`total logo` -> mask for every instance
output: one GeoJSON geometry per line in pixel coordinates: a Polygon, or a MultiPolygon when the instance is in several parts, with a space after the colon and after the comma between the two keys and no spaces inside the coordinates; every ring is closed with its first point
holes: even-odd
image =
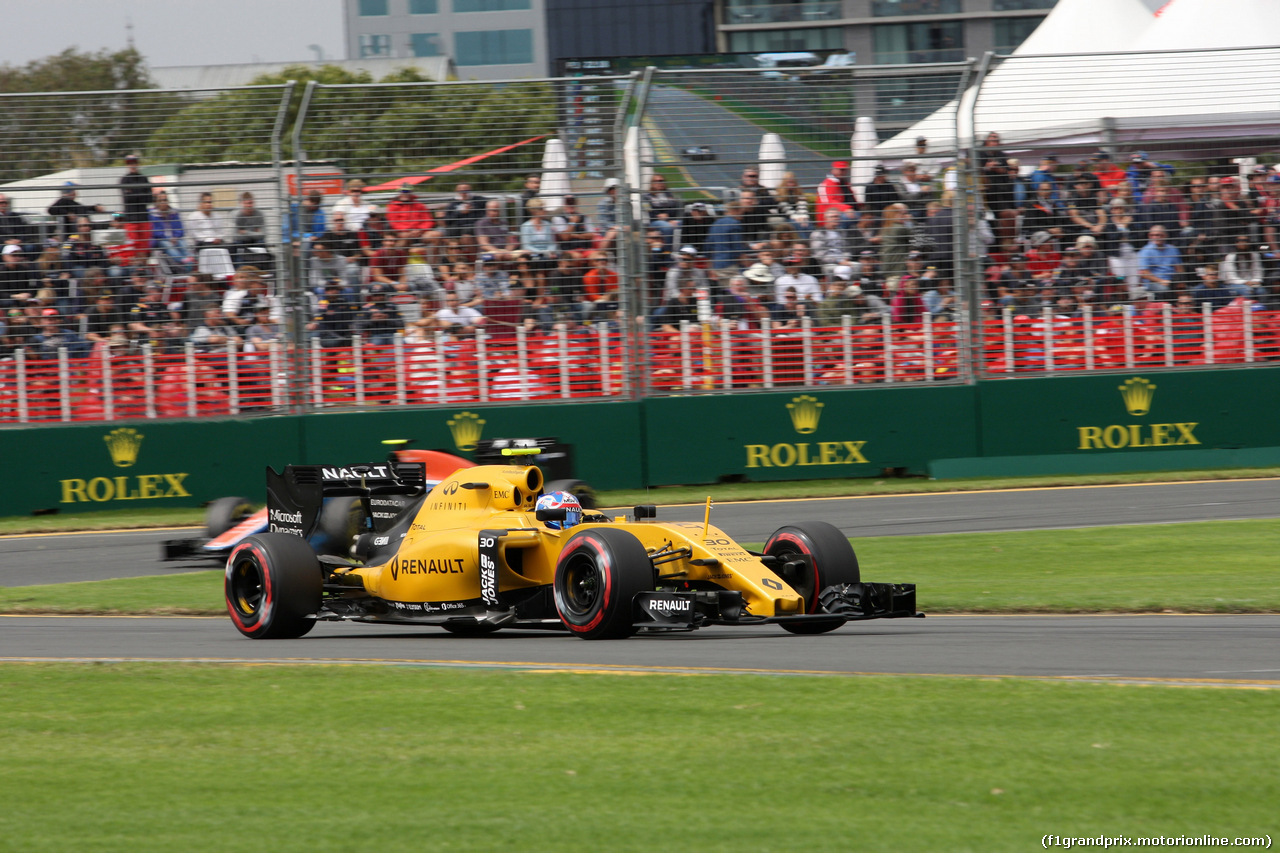
{"type": "MultiPolygon", "coordinates": [[[[771,445],[761,444],[745,444],[746,468],[779,468],[819,466],[837,466],[869,464],[863,453],[867,440],[829,440],[809,442],[783,442],[771,445]]],[[[809,394],[796,396],[786,407],[792,427],[798,435],[807,436],[817,432],[825,404],[809,394]]]]}
{"type": "MultiPolygon", "coordinates": [[[[1124,424],[1114,424],[1103,426],[1080,426],[1076,428],[1078,433],[1078,450],[1128,449],[1198,445],[1202,443],[1193,433],[1199,422],[1165,423],[1135,422],[1124,424]]],[[[1150,412],[1157,386],[1145,378],[1134,377],[1119,385],[1118,389],[1128,414],[1133,417],[1144,417],[1150,412]]]]}

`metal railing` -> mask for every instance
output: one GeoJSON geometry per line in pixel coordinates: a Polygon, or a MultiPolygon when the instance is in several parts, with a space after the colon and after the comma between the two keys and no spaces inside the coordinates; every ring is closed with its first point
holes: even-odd
{"type": "MultiPolygon", "coordinates": [[[[776,388],[960,382],[1065,371],[1152,370],[1277,363],[1280,268],[1274,249],[1280,227],[1279,88],[1272,75],[1280,48],[1228,51],[1001,58],[927,65],[637,71],[631,75],[485,82],[278,85],[222,90],[4,95],[0,189],[27,221],[23,232],[0,211],[0,234],[31,262],[30,276],[5,278],[5,328],[0,337],[0,424],[242,415],[327,409],[634,398],[647,395],[748,393],[776,388]],[[202,192],[210,192],[227,238],[222,244],[141,245],[108,214],[121,210],[122,157],[133,152],[189,223],[202,192]],[[197,277],[214,288],[203,301],[220,309],[228,274],[250,261],[265,271],[272,343],[257,348],[195,346],[197,277]],[[112,334],[90,338],[92,300],[159,283],[164,334],[146,335],[125,315],[112,334]],[[87,239],[104,250],[96,261],[47,210],[68,180],[93,211],[87,239]],[[333,259],[324,257],[337,213],[360,210],[346,190],[357,178],[377,211],[333,259]],[[752,197],[766,201],[742,214],[743,244],[728,254],[709,226],[752,197]],[[265,236],[238,244],[233,220],[247,190],[265,219],[265,236]],[[439,314],[454,296],[485,316],[464,334],[439,314]],[[336,276],[351,316],[334,339],[326,284],[336,276]],[[496,226],[482,238],[474,226],[487,201],[497,203],[496,226]],[[316,191],[327,223],[311,234],[307,198],[316,191]],[[530,195],[542,202],[544,219],[523,235],[530,195]],[[850,163],[851,180],[831,195],[834,161],[850,163]],[[371,294],[380,286],[402,310],[398,323],[371,294]],[[1170,244],[1181,262],[1166,269],[1150,262],[1170,244]],[[48,310],[67,336],[40,338],[48,310]],[[406,185],[423,208],[413,213],[396,201],[406,185]],[[223,249],[225,264],[205,264],[207,249],[223,249]],[[677,258],[686,244],[700,252],[686,267],[677,258]],[[457,188],[465,183],[475,195],[464,210],[457,188]],[[823,226],[834,209],[837,238],[823,226]]],[[[731,4],[726,11],[776,14],[780,4],[731,4]]],[[[839,4],[787,4],[788,11],[825,11],[839,4]]]]}

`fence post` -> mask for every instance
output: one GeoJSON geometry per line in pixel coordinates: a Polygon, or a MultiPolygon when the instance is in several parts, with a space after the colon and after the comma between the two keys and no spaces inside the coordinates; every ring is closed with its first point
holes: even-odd
{"type": "Polygon", "coordinates": [[[143,347],[144,388],[145,416],[149,419],[156,419],[155,387],[154,376],[154,346],[148,342],[143,347]]]}
{"type": "Polygon", "coordinates": [[[720,325],[722,371],[722,389],[731,390],[733,382],[732,353],[732,337],[731,333],[732,321],[722,318],[720,325]]]}
{"type": "Polygon", "coordinates": [[[1095,366],[1095,348],[1093,318],[1093,312],[1092,305],[1086,303],[1083,307],[1084,339],[1086,370],[1092,371],[1095,366]]]}
{"type": "Polygon", "coordinates": [[[689,336],[690,328],[687,321],[681,320],[679,334],[681,374],[681,390],[688,390],[692,388],[692,361],[689,336]]]}
{"type": "Polygon", "coordinates": [[[405,406],[407,402],[405,352],[405,343],[403,333],[397,332],[393,340],[393,351],[395,378],[396,400],[396,406],[405,406]]]}
{"type": "Polygon", "coordinates": [[[1122,319],[1123,341],[1124,349],[1125,365],[1127,369],[1133,369],[1135,360],[1134,355],[1133,318],[1127,309],[1123,314],[1122,319]]]}
{"type": "Polygon", "coordinates": [[[102,393],[104,412],[104,419],[108,421],[114,421],[114,392],[110,351],[109,347],[104,347],[101,351],[101,370],[103,389],[102,393]]]}
{"type": "Polygon", "coordinates": [[[559,365],[559,375],[560,395],[562,399],[569,399],[571,395],[568,364],[569,357],[568,350],[568,335],[566,325],[559,322],[556,326],[557,345],[559,365]]]}
{"type": "Polygon", "coordinates": [[[1053,315],[1052,310],[1049,306],[1044,306],[1042,312],[1045,368],[1046,372],[1053,372],[1055,368],[1054,361],[1053,315]]]}
{"type": "Polygon", "coordinates": [[[270,379],[270,394],[271,406],[274,411],[279,411],[283,402],[282,383],[281,379],[279,341],[271,340],[268,346],[268,364],[270,379]]]}
{"type": "Polygon", "coordinates": [[[322,360],[323,356],[321,347],[318,339],[313,339],[310,346],[311,366],[311,381],[313,405],[317,408],[324,408],[324,397],[322,360]]]}
{"type": "Polygon", "coordinates": [[[1015,354],[1012,314],[1012,309],[1006,305],[1003,310],[1002,324],[1003,326],[1006,373],[1011,373],[1015,372],[1015,354]]]}
{"type": "Polygon", "coordinates": [[[523,324],[516,327],[518,387],[521,401],[526,401],[530,399],[527,341],[527,335],[523,324]]]}
{"type": "Polygon", "coordinates": [[[363,362],[364,358],[363,345],[363,336],[358,333],[353,336],[352,353],[352,368],[354,376],[355,396],[356,406],[363,407],[365,400],[365,388],[363,362]]]}
{"type": "Polygon", "coordinates": [[[812,340],[812,318],[807,314],[802,318],[801,327],[802,359],[803,380],[801,384],[805,386],[812,384],[814,376],[812,340]]]}
{"type": "Polygon", "coordinates": [[[600,324],[597,329],[597,336],[600,359],[601,381],[602,393],[605,397],[612,395],[611,366],[609,357],[607,324],[600,324]]]}
{"type": "MultiPolygon", "coordinates": [[[[437,402],[444,404],[448,402],[447,385],[446,356],[444,345],[444,332],[438,328],[435,333],[435,350],[437,381],[437,402]]],[[[482,368],[478,365],[477,370],[481,372],[482,368]]]]}
{"type": "Polygon", "coordinates": [[[234,336],[227,340],[226,349],[228,383],[230,394],[230,415],[238,415],[240,411],[240,396],[237,355],[234,336]]]}
{"type": "Polygon", "coordinates": [[[774,388],[773,373],[771,323],[770,319],[762,319],[761,328],[763,371],[763,383],[765,388],[770,389],[774,388]]]}
{"type": "Polygon", "coordinates": [[[1203,302],[1202,307],[1202,335],[1205,364],[1216,364],[1214,337],[1212,308],[1210,302],[1203,302]]]}
{"type": "Polygon", "coordinates": [[[1252,300],[1242,300],[1243,335],[1244,339],[1245,363],[1251,363],[1255,362],[1254,333],[1252,315],[1252,300]]]}
{"type": "Polygon", "coordinates": [[[69,422],[71,418],[71,413],[69,379],[69,356],[65,347],[58,347],[58,354],[59,393],[60,409],[60,418],[62,422],[69,422]]]}
{"type": "Polygon", "coordinates": [[[895,379],[895,362],[893,346],[892,324],[890,316],[881,316],[882,341],[884,357],[884,379],[886,383],[893,383],[895,379]]]}
{"type": "Polygon", "coordinates": [[[488,336],[483,327],[476,328],[477,356],[477,378],[480,402],[489,402],[489,371],[487,353],[487,340],[488,336]]]}
{"type": "Polygon", "coordinates": [[[187,416],[193,418],[197,416],[196,379],[196,366],[194,344],[189,341],[184,344],[185,380],[185,385],[187,405],[187,416]]]}
{"type": "Polygon", "coordinates": [[[26,353],[25,348],[18,348],[15,353],[18,412],[18,423],[29,423],[28,394],[27,390],[26,353]]]}
{"type": "Polygon", "coordinates": [[[1174,363],[1173,348],[1172,321],[1172,305],[1166,302],[1161,305],[1162,311],[1162,336],[1166,367],[1172,367],[1174,363]]]}
{"type": "Polygon", "coordinates": [[[934,319],[931,313],[925,312],[923,326],[924,336],[924,360],[925,382],[933,382],[935,378],[934,355],[934,332],[933,327],[934,319]]]}
{"type": "Polygon", "coordinates": [[[853,320],[852,316],[846,314],[841,316],[841,336],[843,381],[845,385],[853,385],[853,367],[852,324],[853,320]]]}

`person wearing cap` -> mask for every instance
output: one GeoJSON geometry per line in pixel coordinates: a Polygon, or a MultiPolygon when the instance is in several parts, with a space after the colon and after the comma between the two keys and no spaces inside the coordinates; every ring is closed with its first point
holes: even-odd
{"type": "Polygon", "coordinates": [[[1100,149],[1094,155],[1092,159],[1092,173],[1103,188],[1110,192],[1114,187],[1127,181],[1126,173],[1116,165],[1107,151],[1100,149]]]}
{"type": "Polygon", "coordinates": [[[883,166],[876,164],[872,181],[863,187],[863,200],[867,209],[876,212],[882,212],[886,206],[903,201],[897,184],[890,182],[887,169],[883,166]]]}
{"type": "Polygon", "coordinates": [[[683,244],[692,246],[704,255],[709,254],[709,232],[715,221],[713,215],[714,209],[704,202],[695,202],[690,204],[680,222],[680,239],[683,244]]]}
{"type": "Polygon", "coordinates": [[[332,208],[332,214],[343,214],[348,226],[351,230],[359,232],[363,229],[370,215],[377,209],[376,205],[368,202],[364,197],[365,185],[363,181],[358,179],[351,179],[346,186],[347,192],[332,208]]]}
{"type": "Polygon", "coordinates": [[[700,256],[698,250],[690,245],[685,245],[675,253],[676,263],[666,270],[662,296],[663,301],[675,298],[686,283],[695,291],[711,289],[706,271],[696,265],[700,256]]]}
{"type": "Polygon", "coordinates": [[[384,347],[392,345],[395,335],[404,331],[404,321],[395,305],[389,301],[389,288],[383,284],[372,284],[369,288],[366,301],[362,308],[362,312],[357,321],[357,330],[361,333],[363,341],[374,346],[384,347]]]}
{"type": "Polygon", "coordinates": [[[131,310],[129,316],[128,330],[133,333],[138,343],[162,346],[168,333],[171,319],[167,306],[163,299],[161,287],[155,283],[146,285],[142,298],[131,310]]]}
{"type": "Polygon", "coordinates": [[[435,228],[435,221],[428,207],[416,197],[410,184],[402,184],[395,197],[386,207],[386,213],[389,226],[401,239],[414,240],[435,228]]]}
{"type": "Polygon", "coordinates": [[[127,236],[130,247],[128,259],[138,261],[146,257],[151,243],[149,209],[153,199],[151,180],[140,172],[140,159],[135,153],[125,157],[126,173],[121,179],[120,184],[123,204],[120,219],[127,236]]]}
{"type": "Polygon", "coordinates": [[[37,333],[32,341],[33,347],[30,351],[31,355],[38,358],[56,359],[60,349],[66,349],[69,357],[75,359],[88,357],[92,345],[63,325],[63,319],[55,308],[48,307],[41,310],[37,322],[37,333]]]}
{"type": "Polygon", "coordinates": [[[849,182],[849,163],[845,161],[834,161],[830,172],[817,188],[817,200],[815,212],[818,221],[825,221],[825,210],[835,208],[841,215],[841,219],[848,219],[853,215],[857,201],[849,182]]]}
{"type": "Polygon", "coordinates": [[[345,347],[351,345],[358,313],[357,308],[343,294],[341,281],[334,279],[326,283],[323,297],[317,301],[315,313],[306,327],[312,341],[325,348],[345,347]]]}
{"type": "Polygon", "coordinates": [[[84,332],[86,340],[92,345],[100,344],[111,346],[124,342],[125,318],[118,308],[110,292],[103,290],[96,295],[93,303],[84,314],[84,332]]]}
{"type": "Polygon", "coordinates": [[[474,281],[474,286],[477,292],[484,301],[510,298],[511,279],[507,271],[502,268],[498,256],[491,253],[484,253],[477,260],[477,269],[474,281]]]}
{"type": "Polygon", "coordinates": [[[0,304],[5,305],[30,298],[35,284],[34,267],[24,257],[22,246],[16,243],[8,243],[0,253],[0,304]]]}
{"type": "Polygon", "coordinates": [[[59,199],[47,208],[48,214],[54,218],[58,226],[57,239],[66,239],[77,231],[77,223],[80,217],[87,217],[95,213],[106,213],[106,209],[101,205],[84,205],[76,199],[77,184],[68,180],[63,186],[59,199]]]}

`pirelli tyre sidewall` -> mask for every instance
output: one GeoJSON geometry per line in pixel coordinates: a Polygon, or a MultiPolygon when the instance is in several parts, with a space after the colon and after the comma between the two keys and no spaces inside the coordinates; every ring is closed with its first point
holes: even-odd
{"type": "Polygon", "coordinates": [[[243,635],[256,639],[288,639],[304,636],[315,624],[311,617],[320,608],[323,580],[320,567],[315,555],[305,540],[289,534],[265,533],[248,537],[233,548],[226,565],[224,586],[227,609],[234,625],[243,635]]]}
{"type": "Polygon", "coordinates": [[[567,628],[576,636],[586,639],[616,639],[631,636],[635,631],[633,608],[633,599],[638,592],[654,588],[653,568],[644,547],[632,534],[621,530],[598,528],[578,531],[565,544],[557,563],[553,591],[558,615],[567,628]]]}
{"type": "MultiPolygon", "coordinates": [[[[850,584],[860,582],[860,572],[855,552],[849,541],[839,529],[826,522],[809,521],[791,524],[778,529],[766,542],[763,552],[784,562],[800,555],[809,557],[809,565],[792,574],[779,567],[773,568],[795,591],[804,597],[806,612],[812,614],[823,612],[819,606],[818,595],[825,587],[835,584],[850,584]]],[[[783,628],[793,633],[823,633],[844,624],[844,619],[806,623],[783,624],[783,628]]]]}

